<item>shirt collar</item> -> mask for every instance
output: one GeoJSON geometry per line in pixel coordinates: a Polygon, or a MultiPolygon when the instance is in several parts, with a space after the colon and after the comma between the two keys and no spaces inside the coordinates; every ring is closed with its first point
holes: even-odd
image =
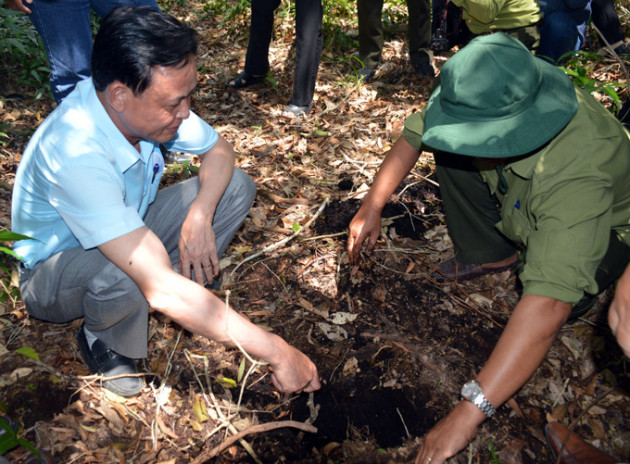
{"type": "Polygon", "coordinates": [[[99,125],[99,129],[106,135],[105,137],[113,151],[112,156],[116,164],[123,173],[140,160],[145,158],[149,155],[151,150],[146,150],[147,143],[153,145],[151,142],[141,141],[141,147],[142,155],[132,146],[113,122],[98,98],[91,77],[77,84],[87,87],[85,100],[89,113],[99,125]]]}
{"type": "Polygon", "coordinates": [[[515,174],[523,178],[527,179],[531,179],[533,176],[544,149],[543,149],[526,156],[517,158],[515,161],[510,162],[505,165],[505,168],[511,170],[515,174]]]}

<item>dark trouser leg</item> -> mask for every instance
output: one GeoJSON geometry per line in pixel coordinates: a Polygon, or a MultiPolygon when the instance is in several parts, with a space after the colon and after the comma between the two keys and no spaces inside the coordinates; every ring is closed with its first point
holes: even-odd
{"type": "Polygon", "coordinates": [[[291,103],[298,106],[305,106],[311,103],[314,93],[316,80],[322,52],[323,44],[322,24],[323,10],[321,0],[296,0],[296,59],[293,94],[291,103]]]}
{"type": "Polygon", "coordinates": [[[384,41],[383,37],[382,16],[383,0],[357,0],[359,31],[359,57],[365,67],[372,69],[376,68],[380,60],[384,41]]]}
{"type": "Polygon", "coordinates": [[[613,0],[592,0],[591,6],[592,8],[592,19],[593,23],[599,30],[610,45],[614,44],[625,39],[624,33],[622,28],[614,5],[613,0]]]}
{"type": "Polygon", "coordinates": [[[478,171],[472,164],[473,158],[451,154],[440,153],[435,155],[439,183],[449,234],[453,242],[457,259],[461,262],[467,264],[480,264],[500,261],[514,255],[516,251],[513,245],[496,230],[495,225],[500,219],[496,198],[490,192],[478,171]]]}
{"type": "Polygon", "coordinates": [[[611,231],[608,249],[605,255],[597,269],[595,279],[598,285],[599,292],[603,291],[611,285],[620,277],[630,260],[630,249],[615,231],[611,231]]]}
{"type": "Polygon", "coordinates": [[[538,57],[546,60],[554,64],[559,63],[560,59],[565,53],[579,49],[580,44],[578,34],[577,24],[571,15],[566,11],[560,10],[556,10],[545,16],[545,20],[540,29],[540,45],[536,53],[538,57]]]}
{"type": "MultiPolygon", "coordinates": [[[[599,265],[595,275],[595,279],[598,286],[598,293],[602,292],[615,282],[621,275],[630,261],[630,249],[615,231],[611,230],[608,249],[599,265]]],[[[577,303],[574,306],[568,320],[569,323],[575,322],[578,318],[586,313],[593,305],[598,295],[585,294],[581,300],[577,303]]]]}
{"type": "Polygon", "coordinates": [[[267,73],[269,68],[268,55],[273,29],[274,17],[274,11],[280,4],[280,0],[252,0],[251,5],[251,13],[250,34],[245,65],[245,72],[250,75],[258,76],[267,73]]]}
{"type": "Polygon", "coordinates": [[[407,0],[408,12],[408,40],[410,60],[414,67],[424,64],[432,60],[432,52],[430,51],[431,33],[431,0],[407,0]]]}

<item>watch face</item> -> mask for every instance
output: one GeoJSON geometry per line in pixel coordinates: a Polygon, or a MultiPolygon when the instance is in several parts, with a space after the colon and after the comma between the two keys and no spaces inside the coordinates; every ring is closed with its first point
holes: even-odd
{"type": "Polygon", "coordinates": [[[472,382],[468,382],[462,387],[461,394],[464,398],[469,398],[474,394],[478,387],[478,383],[475,381],[470,381],[472,382]]]}

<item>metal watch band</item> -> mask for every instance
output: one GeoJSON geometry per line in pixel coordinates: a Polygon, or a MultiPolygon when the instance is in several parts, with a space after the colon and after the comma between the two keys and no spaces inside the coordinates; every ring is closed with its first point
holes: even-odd
{"type": "Polygon", "coordinates": [[[471,380],[465,384],[462,388],[461,394],[464,399],[471,402],[476,406],[488,417],[490,417],[496,413],[496,411],[492,404],[488,401],[483,392],[479,383],[475,380],[471,380]]]}
{"type": "Polygon", "coordinates": [[[495,409],[482,392],[480,392],[470,401],[474,404],[489,418],[496,413],[495,409]]]}

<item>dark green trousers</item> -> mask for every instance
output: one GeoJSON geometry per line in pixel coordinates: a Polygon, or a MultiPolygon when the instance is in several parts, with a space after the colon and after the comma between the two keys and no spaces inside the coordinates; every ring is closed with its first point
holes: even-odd
{"type": "MultiPolygon", "coordinates": [[[[515,245],[498,231],[495,226],[501,219],[498,199],[490,193],[488,186],[483,180],[478,169],[472,164],[475,158],[445,153],[436,153],[435,158],[440,189],[449,234],[453,242],[456,256],[460,262],[468,264],[480,264],[500,261],[513,255],[517,250],[515,245]]],[[[608,249],[597,270],[595,277],[600,292],[612,284],[622,273],[630,260],[630,249],[615,231],[611,230],[608,249]]]]}
{"type": "MultiPolygon", "coordinates": [[[[382,21],[383,0],[357,0],[359,29],[359,56],[365,67],[372,69],[376,67],[380,61],[384,41],[382,21]]],[[[424,64],[431,59],[430,49],[431,33],[431,7],[430,0],[407,0],[407,4],[409,17],[408,22],[408,42],[410,61],[414,67],[424,64]]]]}

